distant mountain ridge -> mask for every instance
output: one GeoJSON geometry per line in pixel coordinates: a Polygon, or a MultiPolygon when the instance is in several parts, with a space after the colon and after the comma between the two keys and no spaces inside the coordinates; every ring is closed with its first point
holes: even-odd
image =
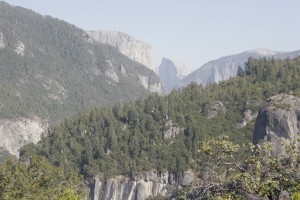
{"type": "Polygon", "coordinates": [[[202,66],[197,70],[188,75],[183,79],[179,82],[178,87],[183,87],[187,85],[192,82],[195,82],[199,84],[205,85],[216,82],[217,83],[221,81],[226,80],[232,77],[235,77],[237,73],[238,67],[244,68],[244,66],[249,57],[257,58],[261,58],[265,57],[270,58],[272,57],[276,59],[294,58],[300,55],[300,50],[291,52],[279,52],[266,49],[257,49],[248,51],[234,55],[227,56],[214,60],[210,61],[202,66]]]}
{"type": "Polygon", "coordinates": [[[155,72],[156,68],[154,58],[154,52],[152,46],[142,41],[140,41],[124,33],[117,31],[108,31],[100,30],[98,31],[87,31],[88,34],[96,41],[100,43],[107,44],[111,45],[115,47],[123,54],[127,56],[131,59],[135,61],[144,65],[155,72]]]}

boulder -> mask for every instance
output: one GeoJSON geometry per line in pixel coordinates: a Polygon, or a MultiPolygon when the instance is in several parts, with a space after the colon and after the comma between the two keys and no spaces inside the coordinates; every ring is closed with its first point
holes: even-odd
{"type": "Polygon", "coordinates": [[[219,101],[215,101],[212,105],[209,111],[208,112],[208,119],[210,119],[214,118],[218,116],[218,114],[225,114],[227,110],[225,106],[222,101],[218,100],[219,101]]]}
{"type": "Polygon", "coordinates": [[[298,137],[300,124],[300,98],[296,97],[292,95],[282,94],[278,94],[267,99],[267,105],[259,111],[256,121],[253,136],[253,143],[257,145],[261,141],[267,141],[273,143],[273,153],[276,155],[280,155],[284,154],[287,146],[298,137]]]}

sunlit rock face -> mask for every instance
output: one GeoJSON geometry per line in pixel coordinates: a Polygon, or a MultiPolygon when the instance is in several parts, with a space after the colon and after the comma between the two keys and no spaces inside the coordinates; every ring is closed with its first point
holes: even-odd
{"type": "Polygon", "coordinates": [[[163,93],[164,88],[163,87],[162,83],[158,82],[153,82],[151,79],[151,75],[150,77],[146,76],[144,76],[140,75],[139,78],[140,79],[139,82],[143,87],[151,92],[155,92],[160,94],[163,93]]]}
{"type": "Polygon", "coordinates": [[[97,42],[98,42],[111,45],[117,48],[123,54],[130,58],[130,59],[135,61],[144,65],[148,68],[156,72],[156,68],[154,58],[154,52],[152,47],[144,42],[137,40],[130,36],[124,33],[116,31],[106,31],[100,30],[102,31],[87,31],[88,34],[97,42]]]}
{"type": "Polygon", "coordinates": [[[100,180],[100,178],[96,177],[95,180],[92,197],[95,200],[144,200],[149,197],[155,197],[159,195],[167,196],[172,194],[175,189],[187,186],[193,182],[195,176],[192,171],[188,170],[180,177],[176,177],[173,173],[163,172],[159,173],[155,171],[141,173],[130,178],[123,176],[119,176],[105,180],[100,180]]]}
{"type": "Polygon", "coordinates": [[[17,41],[19,42],[15,45],[15,50],[14,51],[19,55],[24,56],[25,52],[25,46],[21,41],[17,41]]]}
{"type": "MultiPolygon", "coordinates": [[[[154,58],[154,52],[152,46],[144,42],[138,40],[124,33],[116,31],[106,31],[100,30],[102,31],[87,31],[87,34],[90,35],[93,40],[89,42],[96,42],[111,45],[115,47],[123,54],[129,58],[143,65],[148,68],[154,72],[156,72],[156,68],[154,58]]],[[[162,83],[158,81],[153,81],[153,76],[146,76],[141,74],[139,77],[140,78],[139,82],[143,87],[152,92],[162,93],[164,90],[162,83]]],[[[111,70],[105,73],[106,76],[110,78],[117,83],[119,82],[119,77],[111,70]]],[[[126,76],[127,75],[124,67],[122,65],[120,68],[122,74],[126,76]]]]}
{"type": "Polygon", "coordinates": [[[1,147],[6,150],[11,154],[17,156],[15,157],[19,157],[19,152],[22,146],[26,145],[27,144],[32,143],[36,144],[41,138],[42,133],[48,128],[48,122],[40,119],[41,118],[36,117],[34,118],[27,118],[5,119],[0,119],[0,147],[1,147]]]}
{"type": "Polygon", "coordinates": [[[5,47],[4,37],[2,32],[0,32],[0,49],[5,47]]]}

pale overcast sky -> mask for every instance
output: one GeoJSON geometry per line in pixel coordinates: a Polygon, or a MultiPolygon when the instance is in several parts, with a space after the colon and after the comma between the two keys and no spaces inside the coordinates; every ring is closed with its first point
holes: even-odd
{"type": "Polygon", "coordinates": [[[266,48],[279,51],[292,51],[300,49],[300,0],[294,0],[184,0],[84,0],[4,0],[8,3],[31,9],[41,14],[48,15],[62,19],[75,25],[85,30],[116,30],[124,32],[138,39],[146,42],[154,47],[157,65],[159,65],[162,57],[175,58],[181,61],[194,69],[209,61],[220,57],[258,48],[266,48]]]}

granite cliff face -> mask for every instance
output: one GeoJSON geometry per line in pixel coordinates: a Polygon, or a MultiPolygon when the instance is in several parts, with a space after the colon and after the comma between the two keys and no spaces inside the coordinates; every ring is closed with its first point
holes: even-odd
{"type": "Polygon", "coordinates": [[[153,93],[154,92],[156,92],[160,94],[163,93],[164,88],[161,82],[157,81],[153,81],[152,78],[152,76],[146,76],[140,75],[139,78],[140,79],[139,82],[143,87],[153,93]]]}
{"type": "MultiPolygon", "coordinates": [[[[103,44],[107,44],[113,46],[119,50],[122,54],[126,56],[132,60],[141,64],[145,66],[154,72],[156,72],[156,69],[154,59],[154,55],[153,48],[148,44],[144,42],[137,40],[130,36],[124,33],[116,31],[87,31],[87,34],[91,36],[92,39],[98,43],[103,44]]],[[[158,81],[152,75],[148,76],[141,74],[138,81],[143,87],[152,92],[162,93],[163,89],[163,85],[158,81]]],[[[115,81],[117,76],[111,76],[115,74],[109,73],[110,77],[113,77],[115,81]]],[[[126,75],[125,71],[123,75],[126,75]]]]}
{"type": "Polygon", "coordinates": [[[256,121],[253,136],[253,143],[257,144],[261,141],[267,141],[273,143],[273,153],[276,155],[281,155],[285,153],[285,148],[290,142],[294,140],[299,136],[300,130],[300,98],[291,95],[283,94],[279,94],[269,98],[266,107],[262,108],[259,112],[256,121]]]}
{"type": "Polygon", "coordinates": [[[191,171],[184,172],[184,174],[180,177],[176,177],[174,174],[166,172],[159,173],[155,171],[150,172],[145,172],[139,175],[135,175],[131,178],[120,176],[102,181],[98,178],[95,178],[95,182],[92,196],[94,200],[143,200],[149,197],[154,197],[160,195],[170,195],[178,187],[182,187],[186,186],[190,184],[194,181],[194,173],[191,171]]]}
{"type": "Polygon", "coordinates": [[[261,58],[265,57],[270,58],[272,57],[282,59],[289,57],[289,58],[293,58],[300,55],[300,51],[288,52],[279,52],[273,51],[266,49],[257,49],[255,50],[247,51],[239,54],[222,57],[216,60],[211,61],[205,64],[198,69],[187,76],[178,84],[179,87],[183,87],[187,85],[192,82],[196,82],[205,86],[210,83],[216,82],[217,83],[223,80],[226,80],[232,77],[235,77],[239,66],[243,68],[245,67],[245,64],[250,57],[257,58],[261,58]]]}
{"type": "Polygon", "coordinates": [[[166,90],[172,90],[179,82],[181,80],[188,74],[190,73],[190,71],[188,67],[182,63],[167,58],[163,58],[160,65],[159,66],[159,75],[160,79],[164,85],[166,90]]]}
{"type": "Polygon", "coordinates": [[[0,32],[0,49],[5,47],[4,37],[2,32],[0,32]]]}
{"type": "Polygon", "coordinates": [[[40,139],[41,135],[48,127],[48,122],[47,122],[36,117],[31,119],[27,118],[27,119],[23,118],[11,119],[0,119],[0,147],[4,148],[5,149],[11,154],[17,156],[15,157],[19,157],[19,152],[22,146],[23,146],[29,143],[33,143],[36,144],[40,139]]]}
{"type": "Polygon", "coordinates": [[[117,48],[120,52],[128,57],[133,60],[144,65],[150,69],[154,71],[156,71],[156,69],[154,59],[154,54],[153,49],[150,45],[138,40],[137,40],[130,36],[124,33],[116,31],[87,31],[88,34],[97,42],[111,45],[117,48]]]}

